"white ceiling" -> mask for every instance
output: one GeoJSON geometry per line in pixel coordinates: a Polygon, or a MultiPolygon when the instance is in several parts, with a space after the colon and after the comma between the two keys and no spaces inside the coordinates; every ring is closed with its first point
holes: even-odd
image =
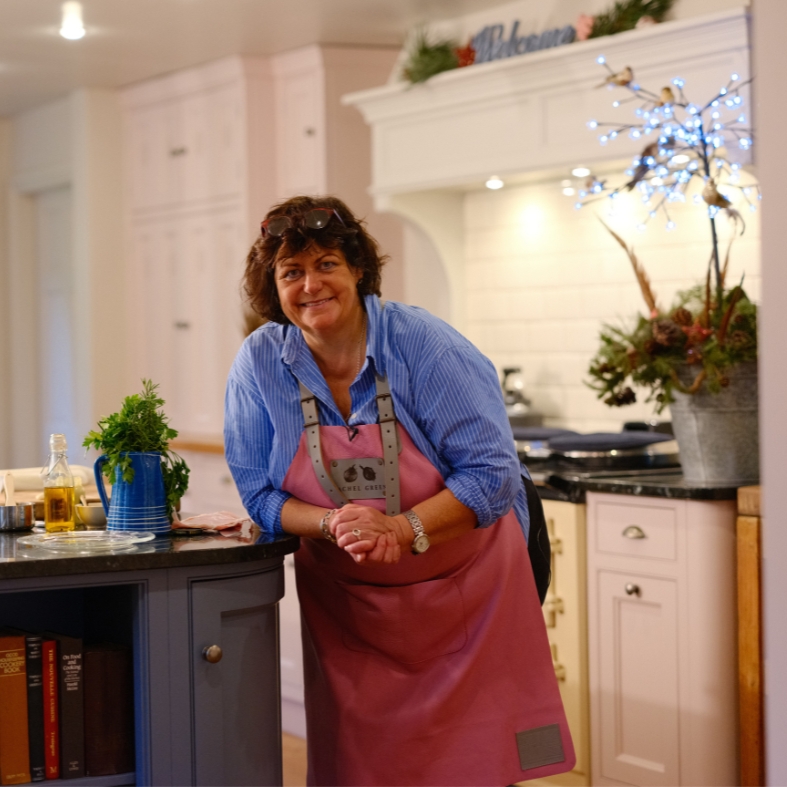
{"type": "Polygon", "coordinates": [[[501,0],[82,0],[87,35],[81,40],[71,42],[58,36],[61,0],[0,0],[0,116],[9,116],[56,98],[78,87],[118,87],[154,76],[234,54],[270,54],[314,43],[386,45],[399,46],[407,32],[417,24],[459,16],[499,5],[501,0]]]}

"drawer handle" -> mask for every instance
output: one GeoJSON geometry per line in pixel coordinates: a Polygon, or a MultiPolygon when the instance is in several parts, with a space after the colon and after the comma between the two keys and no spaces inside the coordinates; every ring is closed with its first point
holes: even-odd
{"type": "Polygon", "coordinates": [[[213,664],[220,662],[224,653],[219,645],[212,645],[204,647],[202,653],[204,659],[210,663],[213,664]]]}
{"type": "Polygon", "coordinates": [[[625,591],[627,595],[631,596],[633,595],[639,597],[641,596],[641,590],[639,586],[635,584],[631,583],[627,583],[625,586],[625,591]]]}
{"type": "Polygon", "coordinates": [[[622,535],[627,538],[632,539],[643,539],[647,538],[645,533],[639,526],[631,525],[623,530],[622,535]]]}

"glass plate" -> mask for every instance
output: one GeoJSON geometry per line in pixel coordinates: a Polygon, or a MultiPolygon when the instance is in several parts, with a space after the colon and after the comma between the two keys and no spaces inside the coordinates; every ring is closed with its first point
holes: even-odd
{"type": "Polygon", "coordinates": [[[18,538],[16,543],[24,546],[42,548],[54,551],[70,553],[89,553],[114,551],[132,549],[138,544],[155,539],[155,534],[150,532],[71,531],[56,533],[40,533],[18,538]]]}

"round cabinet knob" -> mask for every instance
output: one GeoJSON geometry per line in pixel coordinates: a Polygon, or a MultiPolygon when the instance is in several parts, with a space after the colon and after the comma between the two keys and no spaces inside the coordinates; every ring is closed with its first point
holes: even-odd
{"type": "Polygon", "coordinates": [[[213,645],[204,647],[202,653],[204,659],[210,663],[214,664],[219,662],[222,658],[223,652],[220,646],[216,645],[213,645]]]}
{"type": "Polygon", "coordinates": [[[631,583],[627,583],[625,587],[625,591],[627,595],[633,595],[638,597],[641,596],[641,590],[639,586],[635,584],[631,583]]]}

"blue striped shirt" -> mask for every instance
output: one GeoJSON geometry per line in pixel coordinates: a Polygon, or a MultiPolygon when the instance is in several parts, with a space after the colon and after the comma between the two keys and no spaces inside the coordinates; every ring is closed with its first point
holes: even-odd
{"type": "Polygon", "coordinates": [[[296,453],[303,427],[297,378],[316,395],[322,426],[376,424],[375,371],[388,377],[397,418],[420,451],[433,463],[456,498],[476,513],[480,527],[489,526],[513,507],[527,538],[529,523],[526,493],[520,475],[523,470],[517,456],[494,365],[460,333],[421,308],[388,301],[383,309],[377,296],[366,296],[367,327],[367,357],[350,389],[352,408],[350,419],[345,422],[298,327],[269,322],[250,335],[243,344],[230,371],[225,400],[225,454],[247,512],[268,534],[281,535],[281,508],[290,495],[280,488],[296,453]]]}

